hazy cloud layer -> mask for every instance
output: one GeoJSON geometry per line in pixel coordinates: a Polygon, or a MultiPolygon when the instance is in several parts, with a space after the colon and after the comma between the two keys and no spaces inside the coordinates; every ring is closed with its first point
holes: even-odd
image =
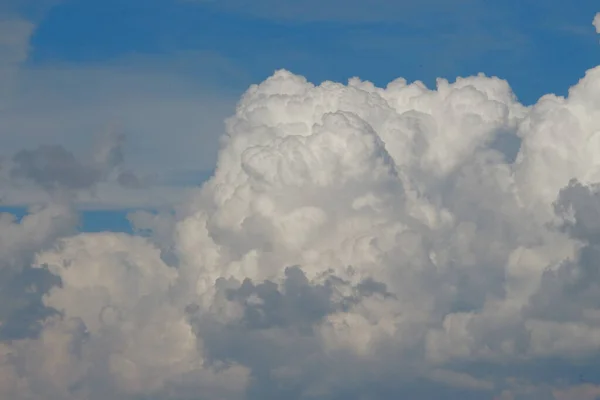
{"type": "Polygon", "coordinates": [[[180,188],[167,188],[155,176],[138,174],[127,167],[123,149],[125,142],[125,135],[111,132],[101,137],[90,153],[77,155],[60,145],[43,145],[30,149],[23,149],[4,160],[0,160],[0,204],[9,206],[29,204],[33,205],[51,202],[71,202],[82,208],[93,206],[102,208],[106,207],[149,206],[161,207],[167,204],[172,204],[183,196],[184,190],[180,188]],[[153,196],[153,199],[139,199],[146,196],[153,196]]]}
{"type": "MultiPolygon", "coordinates": [[[[600,154],[597,146],[600,129],[600,67],[595,67],[564,98],[549,94],[529,108],[519,104],[506,81],[481,75],[450,82],[440,79],[435,90],[399,78],[382,89],[355,77],[346,85],[329,81],[316,85],[283,69],[245,92],[227,123],[214,176],[170,214],[137,213],[131,218],[145,235],[73,233],[77,222],[68,202],[52,203],[17,221],[4,214],[0,219],[0,272],[10,284],[0,292],[0,397],[18,400],[191,399],[496,399],[594,399],[600,392],[600,381],[595,374],[600,365],[600,154]]],[[[88,188],[107,175],[101,172],[120,164],[119,146],[100,147],[92,161],[83,161],[58,147],[41,148],[15,156],[16,171],[50,191],[88,188]]]]}
{"type": "MultiPolygon", "coordinates": [[[[93,162],[76,166],[77,161],[69,153],[86,153],[91,139],[108,130],[113,130],[125,135],[136,146],[119,147],[129,155],[127,161],[119,166],[123,176],[113,181],[127,187],[148,188],[146,176],[152,176],[154,186],[172,186],[193,172],[200,177],[214,168],[220,134],[223,130],[223,120],[236,103],[234,95],[225,91],[218,92],[201,76],[212,68],[232,74],[225,59],[210,53],[181,52],[172,56],[178,61],[167,67],[161,59],[142,56],[84,65],[62,64],[25,64],[30,53],[30,41],[37,24],[12,12],[19,4],[0,4],[0,136],[2,140],[0,159],[5,169],[7,160],[12,158],[20,167],[19,175],[27,174],[29,178],[47,180],[46,184],[64,184],[47,175],[56,173],[62,168],[61,176],[76,186],[86,185],[103,174],[93,162]],[[139,171],[141,176],[134,180],[131,170],[139,171]],[[32,156],[38,164],[31,163],[32,156]]],[[[146,207],[181,199],[182,193],[176,195],[165,193],[165,188],[152,188],[153,192],[126,194],[113,185],[97,188],[97,200],[85,202],[109,207],[123,201],[130,205],[146,207]],[[159,196],[161,201],[148,201],[159,196]]],[[[29,190],[0,187],[2,202],[14,205],[30,205],[43,194],[29,190]]],[[[187,178],[186,184],[198,184],[202,179],[191,180],[187,178]]]]}

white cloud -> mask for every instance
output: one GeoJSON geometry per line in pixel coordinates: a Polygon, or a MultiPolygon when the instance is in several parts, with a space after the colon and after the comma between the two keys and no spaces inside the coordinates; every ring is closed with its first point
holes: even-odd
{"type": "MultiPolygon", "coordinates": [[[[16,271],[45,271],[61,281],[32,296],[44,313],[37,328],[16,333],[0,345],[0,395],[16,399],[191,398],[289,399],[488,398],[506,399],[593,398],[598,392],[597,380],[585,385],[573,371],[596,371],[599,350],[600,156],[595,145],[600,127],[600,67],[595,67],[562,98],[549,94],[529,108],[519,104],[506,81],[481,75],[450,82],[440,79],[435,90],[399,79],[382,89],[355,77],[347,85],[331,82],[315,85],[287,71],[278,71],[265,81],[248,89],[227,124],[214,176],[170,215],[138,214],[131,219],[150,232],[145,238],[121,234],[72,234],[73,220],[68,207],[35,212],[19,224],[8,220],[0,226],[17,244],[0,248],[0,257],[22,267],[16,271]],[[517,155],[499,139],[504,137],[519,145],[517,155]],[[42,230],[32,229],[31,221],[40,220],[42,230]]],[[[8,317],[26,309],[16,306],[1,316],[3,329],[15,321],[8,317]]]]}
{"type": "Polygon", "coordinates": [[[596,32],[600,34],[600,13],[597,13],[593,21],[593,24],[596,29],[596,32]]]}
{"type": "Polygon", "coordinates": [[[593,400],[600,396],[600,386],[596,385],[586,384],[579,385],[564,389],[555,391],[555,396],[557,400],[569,400],[573,399],[584,400],[593,400]]]}

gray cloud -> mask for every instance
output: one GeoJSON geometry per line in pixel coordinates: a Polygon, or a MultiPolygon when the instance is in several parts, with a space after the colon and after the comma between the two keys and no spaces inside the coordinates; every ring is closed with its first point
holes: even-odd
{"type": "Polygon", "coordinates": [[[583,185],[576,180],[572,180],[569,185],[561,190],[555,206],[557,214],[562,217],[560,225],[560,229],[581,242],[581,248],[577,250],[576,256],[548,269],[542,277],[539,291],[532,296],[528,312],[539,318],[552,321],[584,321],[595,326],[600,322],[590,318],[589,312],[600,308],[600,193],[597,188],[583,185]]]}
{"type": "Polygon", "coordinates": [[[20,221],[16,221],[9,213],[0,213],[0,283],[0,341],[37,337],[42,328],[41,321],[56,312],[43,304],[42,298],[51,288],[60,283],[60,279],[44,268],[33,268],[34,259],[37,252],[50,249],[58,238],[75,234],[79,216],[68,207],[57,205],[48,205],[37,209],[33,209],[20,221]]]}
{"type": "Polygon", "coordinates": [[[13,161],[16,165],[11,171],[11,175],[15,178],[23,178],[31,180],[37,184],[49,190],[61,188],[72,189],[87,189],[95,185],[102,175],[102,171],[91,165],[84,165],[77,160],[72,153],[57,145],[51,145],[47,146],[42,146],[35,150],[23,150],[19,152],[13,157],[13,161]]]}
{"type": "MultiPolygon", "coordinates": [[[[329,376],[328,368],[340,369],[339,359],[329,360],[320,347],[317,329],[326,317],[337,312],[347,312],[367,298],[372,297],[386,298],[390,296],[384,284],[367,278],[355,285],[331,274],[326,274],[320,283],[310,281],[299,266],[285,268],[285,277],[280,284],[270,281],[255,284],[249,278],[240,283],[233,280],[219,279],[216,283],[218,301],[224,307],[228,304],[238,306],[240,311],[239,319],[224,323],[219,322],[219,315],[208,315],[201,312],[198,306],[191,305],[187,307],[187,312],[198,335],[204,339],[209,358],[213,363],[234,362],[248,367],[251,372],[251,384],[247,390],[247,399],[275,399],[284,397],[292,399],[311,398],[333,399],[342,396],[346,398],[359,398],[357,393],[339,392],[339,388],[328,388],[324,393],[317,388],[322,385],[329,385],[323,379],[329,376]]],[[[372,390],[365,387],[354,387],[366,393],[372,390]]],[[[348,353],[348,362],[352,362],[352,356],[348,353]]]]}
{"type": "Polygon", "coordinates": [[[79,199],[82,194],[95,193],[100,184],[109,182],[128,189],[142,189],[152,184],[151,179],[141,178],[132,171],[123,167],[125,159],[123,153],[124,135],[116,134],[109,134],[104,137],[101,142],[94,150],[88,161],[84,161],[60,145],[42,145],[33,150],[25,149],[17,152],[4,167],[10,175],[10,181],[4,183],[16,189],[23,185],[32,184],[39,187],[53,195],[69,192],[73,192],[75,202],[79,199]]]}

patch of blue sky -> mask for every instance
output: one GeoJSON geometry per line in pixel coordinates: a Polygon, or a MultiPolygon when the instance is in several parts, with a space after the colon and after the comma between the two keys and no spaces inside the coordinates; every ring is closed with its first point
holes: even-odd
{"type": "MultiPolygon", "coordinates": [[[[102,232],[109,231],[113,232],[134,233],[132,226],[128,218],[129,213],[133,211],[129,209],[119,209],[117,210],[84,210],[80,211],[80,223],[79,230],[83,232],[102,232]]],[[[28,214],[28,208],[24,207],[0,207],[0,213],[9,213],[15,216],[18,223],[24,216],[28,214]]]]}

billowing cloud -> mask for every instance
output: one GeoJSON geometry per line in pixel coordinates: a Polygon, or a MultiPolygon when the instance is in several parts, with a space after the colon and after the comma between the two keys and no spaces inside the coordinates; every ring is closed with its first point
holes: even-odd
{"type": "Polygon", "coordinates": [[[600,34],[600,13],[597,13],[593,21],[593,24],[596,29],[596,32],[600,34]]]}
{"type": "Polygon", "coordinates": [[[16,221],[12,215],[7,213],[0,213],[0,291],[1,295],[0,316],[0,340],[7,340],[36,334],[40,328],[40,319],[52,312],[41,303],[41,296],[54,285],[58,282],[58,278],[50,273],[45,269],[34,269],[32,266],[36,252],[51,248],[57,239],[75,233],[78,220],[75,212],[64,205],[51,205],[31,210],[29,214],[20,221],[16,221]]]}
{"type": "MultiPolygon", "coordinates": [[[[597,144],[600,130],[600,66],[589,70],[565,97],[548,94],[529,108],[519,103],[506,81],[482,75],[438,82],[435,90],[400,78],[381,88],[355,77],[346,84],[329,82],[316,85],[283,69],[245,92],[227,126],[214,175],[171,214],[138,213],[131,218],[144,235],[71,233],[74,223],[68,207],[48,206],[17,222],[4,217],[0,223],[10,245],[0,248],[3,269],[44,271],[46,282],[38,291],[23,287],[39,314],[0,339],[0,396],[15,399],[284,399],[357,399],[422,398],[475,399],[591,399],[598,395],[599,380],[595,377],[600,353],[600,155],[597,144]]],[[[52,147],[16,159],[22,174],[38,182],[66,188],[94,181],[83,163],[52,147]]],[[[1,315],[2,329],[7,329],[24,309],[16,306],[1,315]]],[[[119,154],[108,150],[91,165],[115,165],[119,154]]]]}

